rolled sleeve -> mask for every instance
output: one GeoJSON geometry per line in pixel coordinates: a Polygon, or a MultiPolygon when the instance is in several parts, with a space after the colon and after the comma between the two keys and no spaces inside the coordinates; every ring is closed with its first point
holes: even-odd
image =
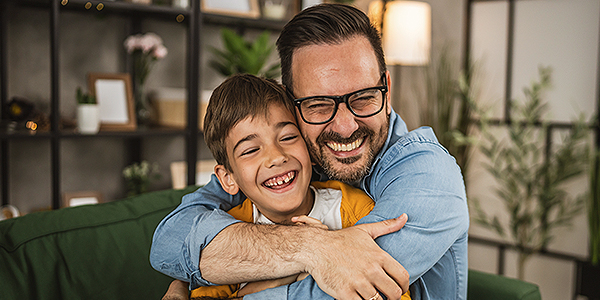
{"type": "Polygon", "coordinates": [[[203,279],[199,267],[200,254],[203,248],[210,243],[215,236],[225,228],[232,224],[240,222],[225,212],[242,201],[245,197],[241,194],[232,196],[223,191],[215,175],[212,175],[211,182],[193,193],[184,196],[180,205],[160,222],[155,231],[150,254],[150,262],[153,268],[165,275],[191,283],[191,288],[213,284],[203,279]]]}

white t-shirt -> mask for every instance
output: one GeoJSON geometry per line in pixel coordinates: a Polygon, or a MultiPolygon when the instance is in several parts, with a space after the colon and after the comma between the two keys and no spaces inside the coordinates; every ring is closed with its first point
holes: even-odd
{"type": "MultiPolygon", "coordinates": [[[[327,226],[331,230],[337,230],[342,229],[341,211],[342,191],[337,189],[328,188],[322,189],[316,189],[312,186],[310,186],[314,193],[315,197],[313,206],[308,216],[317,219],[327,226]]],[[[253,203],[253,216],[255,224],[274,224],[274,223],[258,211],[258,210],[253,203]]]]}

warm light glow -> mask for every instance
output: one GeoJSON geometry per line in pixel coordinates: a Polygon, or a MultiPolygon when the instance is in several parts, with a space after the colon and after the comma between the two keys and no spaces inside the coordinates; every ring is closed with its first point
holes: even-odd
{"type": "Polygon", "coordinates": [[[38,127],[36,123],[32,121],[28,121],[27,123],[26,121],[26,128],[27,128],[33,131],[37,130],[37,126],[38,127]]]}
{"type": "Polygon", "coordinates": [[[99,12],[100,11],[104,8],[104,4],[103,3],[99,3],[96,8],[99,12]]]}
{"type": "Polygon", "coordinates": [[[379,0],[377,0],[369,3],[368,10],[368,16],[372,24],[379,30],[381,30],[381,22],[383,10],[383,1],[379,0]]]}
{"type": "Polygon", "coordinates": [[[383,27],[383,46],[387,64],[394,65],[394,64],[418,66],[429,64],[431,41],[431,8],[429,4],[423,2],[413,1],[392,1],[387,3],[383,27]]]}
{"type": "Polygon", "coordinates": [[[178,16],[177,14],[176,21],[180,23],[184,21],[184,17],[185,18],[183,14],[179,14],[178,16]]]}
{"type": "Polygon", "coordinates": [[[93,6],[91,2],[87,2],[84,7],[87,9],[89,9],[93,6]]]}
{"type": "Polygon", "coordinates": [[[65,6],[68,4],[68,0],[62,0],[61,3],[64,7],[65,6]]]}

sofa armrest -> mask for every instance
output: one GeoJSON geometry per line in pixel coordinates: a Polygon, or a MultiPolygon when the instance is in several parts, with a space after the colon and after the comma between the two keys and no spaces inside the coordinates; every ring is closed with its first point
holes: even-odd
{"type": "Polygon", "coordinates": [[[0,289],[3,299],[37,299],[41,300],[70,299],[160,299],[167,289],[172,279],[152,269],[149,262],[149,252],[153,233],[158,223],[181,202],[181,197],[197,188],[189,187],[184,190],[169,190],[149,193],[123,200],[95,205],[88,205],[43,212],[34,213],[0,222],[0,289]]]}
{"type": "Polygon", "coordinates": [[[527,282],[502,276],[477,271],[473,270],[469,270],[468,279],[468,289],[467,300],[477,300],[481,299],[490,300],[541,300],[541,294],[537,285],[527,282]]]}

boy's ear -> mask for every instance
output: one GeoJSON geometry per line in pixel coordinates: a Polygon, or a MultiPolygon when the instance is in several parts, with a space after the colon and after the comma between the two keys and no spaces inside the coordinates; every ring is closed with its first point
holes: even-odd
{"type": "Polygon", "coordinates": [[[236,195],[239,191],[239,187],[238,185],[233,178],[232,174],[222,165],[216,165],[214,169],[214,173],[218,178],[221,185],[224,190],[231,195],[236,195]]]}

